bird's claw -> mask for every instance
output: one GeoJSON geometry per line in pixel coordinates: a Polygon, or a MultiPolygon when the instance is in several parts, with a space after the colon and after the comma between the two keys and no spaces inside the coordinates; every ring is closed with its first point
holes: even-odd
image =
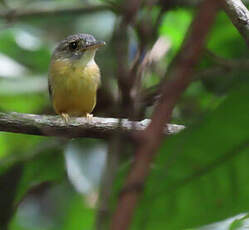
{"type": "Polygon", "coordinates": [[[64,120],[67,125],[68,123],[70,118],[68,114],[66,113],[62,113],[61,115],[63,120],[64,120]]]}
{"type": "Polygon", "coordinates": [[[86,117],[89,123],[90,122],[91,122],[93,118],[93,114],[91,114],[87,113],[86,116],[86,117]]]}

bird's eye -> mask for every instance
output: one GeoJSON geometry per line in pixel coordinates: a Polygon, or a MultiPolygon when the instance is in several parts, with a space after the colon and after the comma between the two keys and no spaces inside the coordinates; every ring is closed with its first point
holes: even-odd
{"type": "Polygon", "coordinates": [[[76,42],[73,42],[69,43],[69,46],[70,50],[74,50],[77,49],[78,45],[78,42],[74,41],[76,42]]]}

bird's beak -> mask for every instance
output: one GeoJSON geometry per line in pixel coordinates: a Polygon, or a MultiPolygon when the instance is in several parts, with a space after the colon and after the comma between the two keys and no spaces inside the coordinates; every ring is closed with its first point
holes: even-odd
{"type": "Polygon", "coordinates": [[[107,44],[103,41],[94,41],[84,47],[82,50],[96,49],[106,45],[107,44]]]}

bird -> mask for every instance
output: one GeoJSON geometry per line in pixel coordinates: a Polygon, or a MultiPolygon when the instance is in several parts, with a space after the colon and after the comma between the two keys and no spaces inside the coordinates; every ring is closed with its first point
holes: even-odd
{"type": "Polygon", "coordinates": [[[52,105],[56,113],[62,116],[67,124],[71,116],[92,118],[92,112],[96,104],[96,98],[97,90],[100,85],[100,70],[94,59],[97,49],[105,45],[105,41],[97,41],[94,36],[90,34],[79,33],[77,34],[69,35],[57,45],[51,57],[48,78],[48,89],[52,105]]]}

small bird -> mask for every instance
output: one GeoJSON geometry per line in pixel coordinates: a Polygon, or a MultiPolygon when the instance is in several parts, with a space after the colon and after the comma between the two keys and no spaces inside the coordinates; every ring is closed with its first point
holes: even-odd
{"type": "Polygon", "coordinates": [[[105,45],[105,41],[97,41],[91,34],[78,34],[70,35],[59,43],[55,49],[52,55],[50,66],[48,82],[50,96],[55,112],[63,117],[67,123],[71,115],[72,116],[82,116],[90,118],[92,117],[91,113],[96,105],[96,98],[97,90],[100,84],[100,70],[94,59],[95,55],[97,49],[105,45]]]}

